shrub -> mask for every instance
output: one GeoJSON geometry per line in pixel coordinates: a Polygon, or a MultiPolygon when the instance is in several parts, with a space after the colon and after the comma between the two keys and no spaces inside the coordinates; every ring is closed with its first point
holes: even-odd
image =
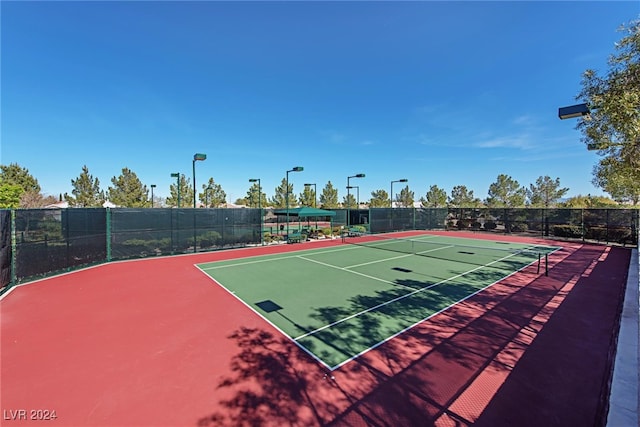
{"type": "Polygon", "coordinates": [[[459,219],[457,223],[457,228],[460,229],[465,229],[469,228],[471,224],[471,220],[467,219],[459,219]]]}
{"type": "Polygon", "coordinates": [[[490,221],[485,221],[484,225],[484,229],[487,230],[493,230],[497,228],[497,226],[496,222],[489,220],[490,221]]]}
{"type": "Polygon", "coordinates": [[[216,246],[220,243],[221,237],[220,233],[213,231],[209,231],[196,237],[197,239],[198,246],[202,248],[216,246]]]}
{"type": "Polygon", "coordinates": [[[528,227],[526,223],[515,223],[511,224],[511,231],[514,232],[526,232],[528,229],[528,227]]]}
{"type": "Polygon", "coordinates": [[[552,229],[553,235],[560,237],[574,237],[572,238],[582,237],[582,231],[581,227],[573,225],[554,225],[552,229]]]}

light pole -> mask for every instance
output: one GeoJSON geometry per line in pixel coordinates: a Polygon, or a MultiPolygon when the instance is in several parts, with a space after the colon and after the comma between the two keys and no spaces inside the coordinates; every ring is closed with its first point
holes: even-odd
{"type": "Polygon", "coordinates": [[[347,191],[348,189],[347,198],[347,204],[348,202],[347,209],[347,227],[349,227],[350,221],[350,195],[349,191],[351,187],[350,184],[350,179],[353,178],[364,178],[366,174],[362,173],[360,173],[353,176],[349,176],[347,179],[347,191]]]}
{"type": "Polygon", "coordinates": [[[173,177],[177,179],[177,207],[179,210],[180,206],[180,174],[178,173],[171,173],[171,177],[173,177]]]}
{"type": "Polygon", "coordinates": [[[291,169],[286,171],[286,187],[285,191],[286,213],[286,220],[287,224],[286,227],[287,237],[289,233],[289,183],[288,174],[291,172],[300,172],[304,170],[304,168],[300,166],[296,166],[291,169]]]}
{"type": "Polygon", "coordinates": [[[257,182],[258,184],[258,209],[261,209],[261,182],[259,178],[257,179],[249,179],[249,182],[253,183],[257,182]]]}
{"type": "Polygon", "coordinates": [[[398,179],[400,180],[391,181],[391,191],[390,198],[392,211],[391,209],[391,226],[393,230],[394,228],[393,201],[393,184],[396,182],[402,182],[400,183],[408,182],[408,179],[398,179]]]}
{"type": "Polygon", "coordinates": [[[154,206],[154,188],[157,186],[154,184],[152,184],[150,185],[151,189],[151,195],[152,209],[154,206]]]}
{"type": "Polygon", "coordinates": [[[359,210],[359,186],[351,186],[346,188],[350,189],[354,189],[354,187],[357,191],[357,205],[356,205],[359,210]]]}
{"type": "Polygon", "coordinates": [[[393,184],[397,182],[399,182],[403,183],[408,182],[408,179],[398,179],[400,180],[391,181],[391,195],[390,193],[391,208],[393,208],[393,184]]]}
{"type": "MultiPolygon", "coordinates": [[[[317,198],[316,183],[305,183],[304,186],[307,187],[313,186],[314,188],[314,202],[313,207],[316,208],[317,206],[316,200],[317,198]]],[[[316,216],[315,224],[316,230],[317,232],[318,227],[317,225],[318,221],[316,216]]]]}
{"type": "Polygon", "coordinates": [[[208,185],[205,190],[205,200],[206,208],[209,208],[209,192],[213,190],[213,187],[210,185],[208,185]]]}
{"type": "Polygon", "coordinates": [[[263,221],[261,206],[261,182],[259,178],[257,179],[249,179],[249,182],[253,183],[257,182],[258,184],[258,206],[260,218],[260,236],[261,246],[263,243],[263,230],[262,219],[263,221]]]}
{"type": "Polygon", "coordinates": [[[202,161],[206,160],[206,154],[201,153],[197,153],[195,154],[194,155],[192,164],[193,166],[193,180],[194,198],[193,207],[196,208],[196,199],[197,198],[196,187],[195,165],[196,160],[197,161],[202,161]]]}

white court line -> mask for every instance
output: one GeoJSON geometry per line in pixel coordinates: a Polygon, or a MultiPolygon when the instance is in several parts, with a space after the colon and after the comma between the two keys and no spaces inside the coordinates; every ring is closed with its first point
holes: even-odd
{"type": "MultiPolygon", "coordinates": [[[[258,257],[265,258],[251,261],[247,261],[229,264],[219,265],[214,265],[217,264],[224,263],[224,260],[220,261],[216,261],[212,263],[200,263],[199,265],[213,264],[212,266],[200,268],[204,271],[214,270],[224,268],[248,265],[259,263],[283,260],[295,258],[299,257],[296,251],[296,254],[288,255],[289,256],[275,257],[271,258],[272,255],[261,255],[258,257]]],[[[311,249],[308,251],[314,251],[308,254],[311,255],[329,253],[356,249],[357,246],[350,245],[349,247],[345,247],[334,249],[329,250],[315,249],[311,249]]]]}
{"type": "MultiPolygon", "coordinates": [[[[447,245],[449,246],[444,246],[437,248],[427,250],[414,253],[404,254],[404,255],[378,260],[368,262],[344,267],[345,268],[349,269],[367,265],[384,262],[391,260],[403,258],[412,256],[418,254],[416,255],[424,254],[435,251],[455,247],[455,245],[447,245]]],[[[378,248],[373,248],[376,249],[378,248]]]]}
{"type": "Polygon", "coordinates": [[[302,350],[322,365],[331,371],[331,366],[330,366],[311,351],[291,338],[291,336],[244,300],[237,295],[235,291],[232,291],[221,283],[221,282],[208,274],[197,265],[193,265],[198,269],[217,285],[232,296],[242,304],[249,309],[282,334],[282,335],[290,340],[302,350]]]}
{"type": "MultiPolygon", "coordinates": [[[[296,258],[300,255],[295,254],[273,258],[274,254],[268,254],[266,255],[257,255],[261,259],[257,259],[250,261],[246,261],[226,264],[224,260],[211,262],[199,263],[201,270],[206,271],[239,266],[249,265],[259,263],[268,262],[296,258]],[[209,266],[203,267],[203,266],[211,264],[209,266]]],[[[352,250],[355,250],[363,247],[360,245],[356,245],[350,244],[346,247],[342,247],[333,249],[319,248],[301,250],[311,255],[329,253],[352,250]]],[[[426,240],[439,237],[440,236],[426,236],[421,240],[426,240]]],[[[421,239],[412,239],[416,241],[421,239]]],[[[300,251],[296,251],[297,254],[300,251]]]]}
{"type": "Polygon", "coordinates": [[[355,271],[349,270],[344,267],[340,267],[319,261],[299,256],[298,258],[311,262],[335,269],[336,269],[352,274],[360,275],[361,276],[388,284],[399,287],[403,287],[413,291],[416,289],[400,284],[385,280],[380,278],[355,271]]]}
{"type": "Polygon", "coordinates": [[[334,326],[361,315],[375,310],[379,308],[421,292],[448,282],[473,272],[509,258],[517,254],[510,254],[502,258],[474,268],[468,271],[464,272],[430,285],[420,288],[402,296],[394,298],[390,300],[341,319],[294,338],[295,341],[315,334],[323,330],[334,326]]]}

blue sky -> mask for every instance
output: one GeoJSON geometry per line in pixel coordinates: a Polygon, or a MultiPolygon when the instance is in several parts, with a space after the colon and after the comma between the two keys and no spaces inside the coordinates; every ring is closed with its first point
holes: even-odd
{"type": "Polygon", "coordinates": [[[606,73],[607,61],[623,34],[615,30],[640,15],[639,1],[576,2],[102,2],[1,2],[1,164],[18,163],[37,178],[45,194],[71,193],[71,180],[79,176],[84,164],[105,190],[125,166],[135,172],[145,185],[156,184],[155,196],[168,196],[172,171],[192,175],[193,153],[207,153],[207,160],[196,164],[197,187],[211,177],[226,191],[228,202],[246,196],[250,178],[259,178],[269,198],[291,167],[303,166],[305,171],[288,175],[297,195],[306,183],[317,183],[318,193],[330,180],[343,198],[348,177],[363,172],[367,178],[350,180],[360,187],[360,200],[367,200],[375,189],[389,190],[391,181],[406,177],[417,201],[435,184],[449,193],[455,185],[465,185],[483,200],[499,174],[508,174],[525,187],[546,174],[570,189],[569,196],[603,193],[590,183],[597,154],[586,150],[574,120],[558,120],[557,107],[574,104],[583,71],[589,68],[606,73]]]}

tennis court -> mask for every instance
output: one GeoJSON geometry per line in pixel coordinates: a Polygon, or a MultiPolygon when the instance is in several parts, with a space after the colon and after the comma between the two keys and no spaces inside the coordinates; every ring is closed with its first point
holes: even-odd
{"type": "Polygon", "coordinates": [[[601,425],[607,414],[610,378],[626,278],[636,277],[630,270],[631,249],[508,236],[466,234],[418,230],[392,234],[400,239],[367,236],[293,244],[268,245],[232,250],[108,263],[16,286],[0,297],[0,330],[3,424],[14,426],[41,424],[40,415],[55,413],[46,425],[147,426],[351,426],[362,425],[389,426],[480,426],[601,425]]]}
{"type": "Polygon", "coordinates": [[[344,238],[345,245],[335,247],[200,264],[199,268],[232,294],[282,332],[306,352],[329,369],[333,370],[374,348],[421,322],[513,274],[544,274],[546,256],[560,248],[552,246],[472,239],[423,234],[404,238],[373,235],[352,235],[344,238]]]}

